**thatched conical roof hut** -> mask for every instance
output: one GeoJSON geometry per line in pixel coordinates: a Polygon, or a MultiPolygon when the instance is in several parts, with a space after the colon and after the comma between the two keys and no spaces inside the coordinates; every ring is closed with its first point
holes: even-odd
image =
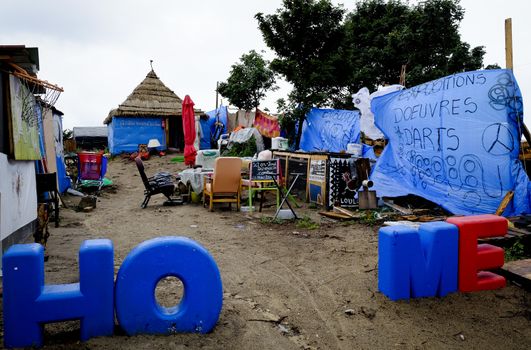
{"type": "MultiPolygon", "coordinates": [[[[152,139],[157,139],[161,144],[163,149],[170,147],[180,149],[184,148],[184,137],[182,123],[182,99],[178,96],[162,82],[152,69],[146,77],[118,107],[110,111],[104,122],[109,127],[109,147],[112,154],[118,154],[122,152],[132,152],[138,149],[138,144],[146,144],[152,139]]],[[[202,114],[202,110],[194,109],[196,115],[202,114]]]]}
{"type": "MultiPolygon", "coordinates": [[[[178,96],[162,82],[152,69],[146,77],[118,107],[118,108],[111,110],[105,119],[103,124],[109,124],[114,116],[125,117],[169,117],[182,115],[182,99],[178,96]]],[[[202,110],[194,109],[195,114],[201,114],[202,110]]]]}

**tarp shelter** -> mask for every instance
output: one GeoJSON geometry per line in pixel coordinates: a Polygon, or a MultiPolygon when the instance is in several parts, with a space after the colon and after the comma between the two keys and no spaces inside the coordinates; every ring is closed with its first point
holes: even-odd
{"type": "Polygon", "coordinates": [[[66,173],[66,167],[64,161],[62,119],[63,113],[54,107],[48,108],[43,108],[42,105],[37,105],[38,110],[39,142],[43,160],[43,164],[47,167],[44,169],[37,161],[37,172],[41,173],[45,172],[50,173],[56,172],[57,176],[57,184],[59,192],[62,193],[68,189],[71,185],[70,180],[66,173]]]}
{"type": "Polygon", "coordinates": [[[78,148],[89,151],[96,150],[105,150],[108,146],[108,128],[104,126],[100,126],[96,127],[92,126],[93,127],[73,127],[73,137],[75,141],[78,148]]]}
{"type": "MultiPolygon", "coordinates": [[[[161,144],[161,150],[171,147],[184,150],[184,136],[182,124],[182,100],[159,79],[155,72],[151,70],[144,79],[118,108],[111,110],[104,122],[108,128],[108,139],[110,152],[114,155],[124,152],[137,152],[139,144],[147,144],[150,139],[157,139],[161,144]]],[[[196,115],[201,114],[201,110],[193,109],[196,115]]]]}
{"type": "Polygon", "coordinates": [[[371,175],[377,195],[391,197],[413,194],[426,198],[455,214],[469,214],[494,213],[508,191],[514,191],[514,198],[503,214],[508,216],[531,212],[529,180],[519,160],[519,154],[523,116],[522,96],[511,70],[486,70],[462,73],[435,80],[415,87],[372,99],[372,108],[376,124],[389,140],[371,175]]]}
{"type": "Polygon", "coordinates": [[[337,152],[346,151],[349,143],[360,143],[360,113],[356,111],[312,108],[307,115],[305,120],[303,126],[300,144],[300,149],[307,152],[337,152]]]}
{"type": "Polygon", "coordinates": [[[200,141],[200,149],[209,149],[213,148],[213,144],[217,147],[216,143],[220,136],[228,133],[228,112],[226,106],[221,106],[214,110],[205,113],[205,115],[200,120],[202,135],[200,141]]]}

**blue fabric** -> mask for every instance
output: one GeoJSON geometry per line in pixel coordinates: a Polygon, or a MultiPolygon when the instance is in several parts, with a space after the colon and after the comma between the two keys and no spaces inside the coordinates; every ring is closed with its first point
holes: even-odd
{"type": "Polygon", "coordinates": [[[220,135],[228,133],[227,124],[228,126],[228,111],[226,106],[221,106],[214,110],[207,112],[208,120],[201,119],[200,123],[202,131],[202,136],[200,140],[200,149],[211,149],[211,139],[218,140],[220,135]],[[223,124],[223,126],[219,128],[216,128],[216,120],[223,124]]]}
{"type": "Polygon", "coordinates": [[[307,115],[304,121],[300,144],[300,149],[307,152],[337,152],[346,151],[348,143],[360,143],[360,115],[359,111],[340,110],[312,108],[307,115]]]}
{"type": "Polygon", "coordinates": [[[108,124],[109,132],[109,145],[111,154],[116,155],[124,152],[128,153],[138,151],[138,144],[148,144],[150,139],[157,139],[163,147],[160,147],[161,150],[166,149],[166,136],[164,127],[162,127],[162,118],[153,118],[113,117],[112,122],[108,124]]]}
{"type": "Polygon", "coordinates": [[[372,110],[375,115],[375,123],[390,141],[378,161],[371,176],[378,195],[391,197],[413,194],[423,197],[440,205],[454,214],[465,214],[494,213],[507,192],[514,191],[515,196],[503,214],[509,216],[530,212],[530,201],[529,180],[518,158],[521,135],[518,123],[523,117],[523,106],[520,91],[511,70],[487,70],[462,73],[435,80],[418,86],[372,99],[372,110]]]}

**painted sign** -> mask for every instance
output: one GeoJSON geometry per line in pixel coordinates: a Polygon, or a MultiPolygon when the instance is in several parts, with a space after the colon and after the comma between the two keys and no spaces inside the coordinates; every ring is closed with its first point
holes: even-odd
{"type": "Polygon", "coordinates": [[[9,80],[10,86],[11,126],[14,150],[14,158],[17,160],[37,160],[41,159],[41,153],[39,145],[39,129],[38,122],[40,110],[37,108],[35,98],[31,92],[17,77],[10,75],[9,80]]]}
{"type": "Polygon", "coordinates": [[[488,70],[462,73],[435,80],[418,86],[372,99],[372,109],[376,117],[376,125],[382,130],[389,141],[371,176],[379,197],[386,196],[391,197],[414,194],[425,198],[456,214],[494,213],[507,192],[514,191],[515,197],[503,215],[512,215],[530,212],[529,180],[518,158],[521,135],[520,123],[523,119],[522,96],[512,72],[508,70],[488,70]]]}

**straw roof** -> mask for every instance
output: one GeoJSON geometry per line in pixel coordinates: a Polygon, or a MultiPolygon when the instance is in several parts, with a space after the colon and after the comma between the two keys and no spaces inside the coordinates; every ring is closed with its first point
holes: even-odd
{"type": "MultiPolygon", "coordinates": [[[[174,117],[182,115],[182,99],[179,97],[161,81],[152,69],[146,77],[120,105],[115,109],[111,110],[105,119],[103,124],[109,124],[114,116],[123,117],[174,117]]],[[[204,113],[198,109],[194,109],[195,114],[199,114],[204,113]]]]}

